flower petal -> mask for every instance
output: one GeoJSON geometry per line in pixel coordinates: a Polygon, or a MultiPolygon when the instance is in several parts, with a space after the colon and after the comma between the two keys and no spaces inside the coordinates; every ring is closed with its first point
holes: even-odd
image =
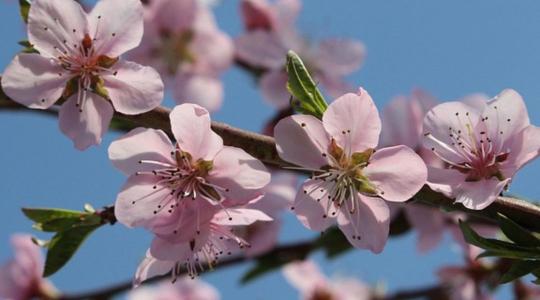
{"type": "Polygon", "coordinates": [[[271,69],[273,70],[280,69],[285,65],[287,52],[287,48],[275,33],[261,30],[256,30],[242,35],[236,39],[235,44],[236,56],[242,61],[250,65],[271,69]]]}
{"type": "Polygon", "coordinates": [[[468,132],[477,125],[480,121],[484,106],[474,104],[459,102],[447,102],[438,105],[431,109],[426,115],[424,119],[423,128],[424,135],[423,140],[423,144],[426,148],[436,152],[440,156],[449,162],[458,164],[465,161],[464,154],[458,150],[459,145],[456,145],[456,140],[457,136],[469,140],[468,132]]]}
{"type": "Polygon", "coordinates": [[[152,257],[148,250],[146,256],[141,262],[138,267],[135,276],[133,284],[135,288],[137,287],[146,280],[159,275],[163,275],[171,271],[175,265],[174,261],[157,260],[156,258],[152,257]]]}
{"type": "Polygon", "coordinates": [[[314,292],[317,287],[324,287],[328,285],[327,279],[324,275],[319,269],[316,264],[309,260],[304,261],[299,261],[290,263],[283,267],[283,274],[289,283],[298,289],[303,295],[308,295],[314,292]]]}
{"type": "Polygon", "coordinates": [[[160,1],[151,1],[145,8],[145,15],[152,25],[160,29],[168,30],[173,32],[177,32],[185,30],[189,30],[195,20],[198,5],[196,0],[185,0],[181,1],[175,0],[162,0],[160,1]]]}
{"type": "Polygon", "coordinates": [[[150,164],[141,164],[140,160],[149,160],[156,161],[172,165],[177,165],[170,152],[175,150],[166,134],[161,130],[142,128],[136,128],[111,143],[108,149],[109,158],[115,167],[122,171],[125,175],[131,175],[138,171],[151,171],[162,166],[150,164]]]}
{"type": "Polygon", "coordinates": [[[241,3],[241,11],[244,25],[247,31],[252,31],[257,29],[266,30],[271,30],[274,26],[276,22],[276,18],[273,10],[269,3],[264,0],[242,0],[241,3]]]}
{"type": "Polygon", "coordinates": [[[202,226],[199,232],[192,241],[175,242],[165,239],[159,237],[155,237],[152,242],[150,250],[151,255],[161,260],[184,261],[192,257],[192,255],[200,250],[207,242],[210,234],[210,230],[209,226],[202,226]]]}
{"type": "Polygon", "coordinates": [[[254,209],[240,208],[228,208],[217,213],[212,220],[211,222],[219,225],[230,226],[245,226],[250,225],[258,221],[272,221],[273,219],[263,212],[259,210],[254,209]]]}
{"type": "Polygon", "coordinates": [[[189,72],[178,72],[174,84],[174,96],[177,104],[188,103],[192,103],[197,104],[207,109],[208,111],[213,112],[217,111],[221,108],[223,100],[223,84],[217,77],[200,75],[189,72]]]}
{"type": "Polygon", "coordinates": [[[426,182],[427,178],[427,168],[421,158],[413,150],[406,146],[400,145],[381,149],[376,151],[372,156],[368,165],[364,170],[365,174],[372,184],[376,186],[381,197],[388,201],[403,202],[408,200],[418,192],[426,182]]]}
{"type": "Polygon", "coordinates": [[[88,16],[88,25],[91,37],[95,39],[94,44],[97,53],[111,57],[117,57],[126,52],[136,47],[140,44],[143,34],[143,8],[140,0],[126,0],[122,1],[112,0],[100,0],[88,16]]]}
{"type": "Polygon", "coordinates": [[[336,76],[345,76],[359,69],[365,57],[366,52],[364,44],[359,41],[344,39],[328,39],[320,42],[315,53],[317,66],[322,72],[336,76]]]}
{"type": "Polygon", "coordinates": [[[270,181],[270,174],[262,163],[258,160],[239,148],[224,146],[216,155],[213,161],[213,167],[210,171],[207,177],[208,182],[225,189],[222,193],[226,199],[234,203],[241,203],[245,204],[262,194],[262,190],[270,181]]]}
{"type": "Polygon", "coordinates": [[[108,92],[111,101],[116,111],[125,114],[131,115],[144,113],[155,108],[161,103],[164,93],[164,86],[160,76],[153,68],[140,65],[136,63],[125,61],[118,61],[112,68],[110,74],[103,76],[104,81],[104,85],[108,92]]]}
{"type": "Polygon", "coordinates": [[[472,182],[465,182],[458,187],[455,192],[456,202],[461,203],[468,209],[481,210],[488,206],[495,201],[504,188],[510,181],[510,179],[500,181],[496,179],[490,179],[488,180],[483,180],[472,182]]]}
{"type": "Polygon", "coordinates": [[[525,104],[522,97],[517,91],[510,89],[504,90],[491,101],[488,104],[483,116],[488,118],[485,122],[487,126],[487,130],[489,135],[494,142],[495,146],[499,145],[504,151],[508,146],[512,144],[513,140],[519,133],[530,125],[528,114],[525,104]]]}
{"type": "Polygon", "coordinates": [[[317,169],[329,164],[328,154],[330,138],[326,132],[321,121],[314,117],[309,115],[294,115],[280,120],[274,128],[274,133],[276,141],[277,152],[282,159],[289,162],[303,167],[317,169]]]}
{"type": "Polygon", "coordinates": [[[350,204],[344,205],[341,212],[337,218],[339,227],[352,245],[357,248],[364,248],[376,253],[382,252],[387,240],[389,232],[390,216],[388,205],[380,198],[369,197],[359,194],[355,209],[351,214],[351,209],[350,204]]]}
{"type": "Polygon", "coordinates": [[[81,44],[87,29],[87,23],[86,14],[80,5],[77,1],[54,0],[33,0],[30,8],[28,18],[28,34],[29,42],[43,55],[51,58],[56,57],[60,54],[65,51],[69,53],[79,53],[77,48],[81,44]]]}
{"type": "Polygon", "coordinates": [[[167,203],[165,200],[170,197],[170,189],[156,185],[159,179],[155,176],[145,175],[131,175],[122,188],[117,197],[115,205],[115,215],[119,222],[129,227],[136,227],[140,226],[150,228],[154,225],[156,219],[168,214],[165,210],[161,210],[160,207],[164,207],[167,203]]]}
{"type": "Polygon", "coordinates": [[[501,172],[507,177],[512,177],[516,171],[540,155],[540,128],[533,125],[530,125],[514,136],[510,147],[511,152],[507,160],[501,164],[501,172]]]}
{"type": "Polygon", "coordinates": [[[181,150],[189,153],[194,161],[201,159],[211,161],[223,147],[223,142],[221,137],[211,130],[211,123],[210,116],[207,110],[202,107],[195,104],[183,104],[175,107],[170,113],[171,127],[174,135],[181,150]]]}
{"type": "Polygon", "coordinates": [[[248,233],[246,239],[250,246],[244,250],[247,257],[254,257],[266,253],[272,249],[276,244],[278,240],[279,236],[279,232],[282,224],[280,219],[275,219],[270,222],[257,222],[253,224],[248,227],[248,233]]]}
{"type": "Polygon", "coordinates": [[[6,69],[1,79],[3,91],[11,98],[15,101],[31,108],[46,109],[53,105],[61,96],[67,82],[70,74],[50,59],[38,54],[27,54],[23,53],[16,56],[6,69]]]}
{"type": "Polygon", "coordinates": [[[77,103],[76,95],[71,97],[68,101],[63,104],[59,112],[59,123],[61,131],[73,141],[76,148],[80,150],[84,150],[93,145],[100,145],[102,137],[107,131],[113,115],[113,109],[109,102],[97,95],[92,93],[87,93],[82,106],[78,108],[77,103]]]}
{"type": "Polygon", "coordinates": [[[359,94],[355,94],[349,93],[342,96],[330,104],[323,116],[323,123],[326,130],[345,151],[350,151],[349,154],[356,152],[362,152],[369,148],[374,148],[377,146],[381,129],[381,121],[376,107],[367,91],[360,89],[359,94]]]}
{"type": "Polygon", "coordinates": [[[313,180],[308,180],[304,182],[296,196],[293,206],[291,208],[301,223],[306,227],[312,230],[319,231],[324,231],[330,226],[335,223],[335,216],[337,215],[337,211],[333,203],[329,197],[328,193],[332,188],[332,182],[325,183],[321,185],[319,181],[313,180]]]}
{"type": "Polygon", "coordinates": [[[448,169],[436,168],[428,166],[428,179],[427,183],[430,188],[435,191],[442,193],[448,197],[454,197],[454,189],[466,180],[466,175],[456,170],[452,169],[448,169]]]}
{"type": "Polygon", "coordinates": [[[417,118],[414,109],[415,103],[414,103],[403,96],[398,96],[391,101],[385,108],[382,115],[382,124],[381,145],[385,146],[404,145],[408,146],[414,149],[418,148],[421,134],[423,115],[417,118]]]}
{"type": "Polygon", "coordinates": [[[265,100],[266,100],[277,108],[280,109],[284,109],[290,106],[290,101],[291,95],[286,87],[288,79],[287,73],[283,70],[274,70],[266,72],[261,78],[259,82],[262,94],[265,100]]]}
{"type": "Polygon", "coordinates": [[[434,248],[442,241],[444,232],[446,227],[445,225],[446,219],[444,215],[438,210],[434,208],[413,204],[411,204],[406,206],[404,210],[408,220],[412,227],[416,230],[418,237],[418,242],[417,247],[418,251],[424,253],[434,248]]]}
{"type": "Polygon", "coordinates": [[[194,64],[195,71],[202,74],[212,75],[216,76],[220,73],[228,69],[232,65],[234,56],[234,47],[233,42],[229,36],[223,32],[216,29],[214,30],[205,30],[196,32],[194,37],[190,44],[190,50],[197,56],[194,64]]]}

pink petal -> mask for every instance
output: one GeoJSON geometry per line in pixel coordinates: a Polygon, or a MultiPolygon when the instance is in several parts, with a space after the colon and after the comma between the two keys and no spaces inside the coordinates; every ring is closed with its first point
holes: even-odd
{"type": "Polygon", "coordinates": [[[70,74],[50,59],[38,54],[27,54],[23,53],[16,56],[6,69],[1,79],[3,91],[11,98],[15,101],[31,108],[46,109],[53,105],[61,96],[70,74]]]}
{"type": "Polygon", "coordinates": [[[446,169],[430,167],[428,165],[428,180],[427,185],[433,190],[442,193],[448,197],[454,197],[453,194],[454,189],[466,179],[466,174],[460,173],[459,171],[452,169],[446,169]]]}
{"type": "Polygon", "coordinates": [[[117,197],[115,205],[115,216],[121,223],[129,227],[136,227],[141,226],[149,228],[154,224],[156,219],[168,214],[166,210],[158,208],[165,206],[164,200],[170,197],[170,189],[159,186],[154,189],[159,179],[158,177],[147,175],[131,175],[122,188],[117,197]]]}
{"type": "Polygon", "coordinates": [[[164,85],[158,73],[153,68],[142,66],[136,63],[124,61],[118,61],[112,68],[110,74],[103,76],[105,82],[105,86],[115,110],[121,113],[131,115],[144,113],[157,107],[162,102],[164,91],[164,85]]]}
{"type": "Polygon", "coordinates": [[[245,251],[245,255],[249,257],[257,256],[265,253],[272,249],[277,243],[281,226],[281,220],[275,219],[271,222],[258,222],[252,225],[248,229],[248,234],[246,238],[250,246],[245,251]]]}
{"type": "Polygon", "coordinates": [[[343,95],[349,93],[355,93],[357,90],[353,87],[340,76],[337,76],[330,74],[319,72],[315,74],[315,80],[320,83],[324,90],[329,96],[334,98],[338,98],[343,95]]]}
{"type": "Polygon", "coordinates": [[[80,150],[84,150],[93,145],[100,145],[102,137],[107,131],[113,115],[113,109],[108,101],[95,94],[88,92],[82,106],[78,108],[77,103],[76,95],[71,97],[68,101],[63,104],[59,112],[59,123],[61,131],[73,141],[76,148],[80,150]]]}
{"type": "Polygon", "coordinates": [[[461,102],[446,102],[436,106],[427,113],[424,119],[423,133],[424,132],[423,144],[427,149],[431,149],[448,161],[455,163],[462,163],[464,159],[463,155],[455,150],[452,144],[455,144],[455,131],[460,131],[465,135],[467,129],[463,123],[466,121],[474,126],[479,123],[483,109],[477,105],[472,105],[461,102]],[[449,131],[451,127],[452,132],[449,131]]]}
{"type": "Polygon", "coordinates": [[[274,70],[282,68],[285,64],[287,52],[287,48],[275,33],[259,30],[249,32],[237,38],[235,42],[236,55],[238,59],[250,65],[266,68],[274,70]]]}
{"type": "Polygon", "coordinates": [[[359,41],[343,39],[328,39],[320,42],[315,53],[317,66],[322,72],[335,75],[336,76],[345,76],[359,69],[365,57],[366,51],[365,46],[359,41]]]}
{"type": "Polygon", "coordinates": [[[294,203],[291,208],[301,223],[306,227],[312,230],[319,231],[323,231],[335,223],[335,218],[337,211],[333,203],[328,197],[328,193],[333,188],[332,183],[328,183],[322,186],[319,185],[319,181],[313,180],[306,180],[303,184],[298,192],[294,203]]]}
{"type": "Polygon", "coordinates": [[[28,37],[31,44],[43,55],[49,57],[57,57],[60,51],[55,48],[72,53],[79,52],[71,46],[76,45],[80,45],[87,30],[87,23],[86,14],[80,5],[76,1],[54,0],[33,0],[29,13],[28,20],[28,37]]]}
{"type": "Polygon", "coordinates": [[[372,299],[372,291],[371,287],[355,278],[339,278],[333,281],[331,285],[333,291],[341,297],[343,297],[338,299],[349,300],[356,300],[360,299],[365,300],[372,299]]]}
{"type": "Polygon", "coordinates": [[[366,175],[371,183],[377,187],[379,195],[386,200],[391,201],[400,202],[407,201],[419,191],[426,182],[427,178],[427,168],[421,158],[411,149],[405,146],[402,145],[380,149],[376,151],[371,158],[369,164],[364,170],[366,175]]]}
{"type": "Polygon", "coordinates": [[[223,142],[220,136],[211,130],[211,123],[210,116],[207,110],[200,106],[193,104],[183,104],[175,107],[170,113],[171,127],[174,135],[181,150],[189,153],[192,157],[193,161],[200,159],[211,161],[223,147],[223,142]]]}
{"type": "Polygon", "coordinates": [[[152,24],[159,29],[165,29],[174,32],[179,32],[185,30],[189,30],[195,20],[198,5],[196,0],[185,0],[181,1],[175,0],[156,0],[150,2],[145,8],[145,13],[152,24]]]}
{"type": "Polygon", "coordinates": [[[369,148],[375,148],[378,143],[379,136],[381,129],[381,121],[379,117],[377,109],[372,99],[366,91],[361,89],[359,94],[355,94],[349,93],[342,96],[330,104],[323,116],[323,123],[326,130],[337,142],[342,148],[351,153],[364,151],[369,148]]]}
{"type": "Polygon", "coordinates": [[[234,46],[233,42],[229,36],[223,32],[217,29],[196,32],[194,37],[190,44],[190,51],[196,55],[194,67],[197,72],[204,74],[213,75],[217,76],[220,73],[230,68],[233,62],[234,54],[234,46]]]}
{"type": "Polygon", "coordinates": [[[188,72],[178,72],[174,84],[174,97],[177,104],[188,103],[192,103],[197,104],[207,109],[208,111],[213,112],[217,111],[221,108],[223,100],[223,84],[218,78],[211,76],[207,76],[195,74],[188,72]]]}
{"type": "Polygon", "coordinates": [[[309,115],[295,115],[280,120],[274,128],[274,133],[276,141],[276,145],[279,156],[284,160],[303,167],[317,169],[329,164],[327,152],[329,148],[330,138],[326,132],[321,121],[314,117],[309,115]]]}
{"type": "Polygon", "coordinates": [[[97,53],[113,57],[117,57],[126,52],[136,47],[140,44],[143,34],[143,8],[140,0],[127,0],[123,1],[111,0],[100,0],[88,16],[88,25],[90,32],[90,36],[95,39],[94,44],[97,53]]]}
{"type": "Polygon", "coordinates": [[[381,253],[388,239],[390,219],[389,209],[386,203],[381,198],[368,197],[358,193],[358,200],[355,204],[355,210],[351,213],[351,208],[349,203],[343,206],[337,219],[339,227],[352,245],[357,248],[364,248],[376,253],[381,253]]]}
{"type": "Polygon", "coordinates": [[[296,195],[298,179],[296,175],[290,172],[282,171],[274,171],[272,174],[271,181],[264,189],[265,194],[263,198],[257,201],[250,203],[248,207],[253,209],[257,209],[262,211],[269,215],[273,216],[279,213],[284,209],[290,206],[293,202],[296,195]]]}
{"type": "Polygon", "coordinates": [[[195,253],[199,251],[206,243],[209,237],[210,231],[208,226],[200,227],[200,231],[193,241],[179,242],[172,242],[168,240],[157,237],[153,239],[150,250],[150,254],[154,257],[161,260],[184,261],[191,257],[195,253]]]}
{"type": "Polygon", "coordinates": [[[218,152],[213,161],[213,167],[207,177],[208,182],[225,189],[222,193],[225,198],[235,203],[240,203],[245,204],[262,194],[262,190],[270,181],[270,174],[262,163],[258,160],[239,148],[224,146],[220,152],[218,152]]]}
{"type": "Polygon", "coordinates": [[[302,7],[301,1],[297,0],[276,0],[275,5],[276,12],[278,20],[276,25],[281,28],[277,28],[281,30],[285,30],[288,28],[292,27],[298,16],[302,7]]]}
{"type": "Polygon", "coordinates": [[[488,206],[495,201],[504,188],[510,181],[510,179],[500,181],[496,179],[491,179],[487,180],[483,180],[472,182],[465,182],[458,187],[455,192],[456,202],[461,203],[467,208],[475,210],[481,210],[488,206]]]}
{"type": "Polygon", "coordinates": [[[125,175],[131,175],[138,171],[151,171],[161,166],[156,165],[146,164],[140,164],[140,160],[151,160],[166,163],[172,165],[176,165],[176,161],[171,157],[171,152],[175,150],[166,134],[161,130],[141,128],[136,128],[111,143],[108,149],[109,158],[115,167],[122,171],[125,175]]]}
{"type": "Polygon", "coordinates": [[[271,30],[276,22],[274,12],[268,2],[264,0],[243,0],[241,3],[241,11],[244,25],[248,31],[259,29],[266,30],[271,30]]]}
{"type": "Polygon", "coordinates": [[[510,89],[504,90],[491,101],[488,104],[484,117],[489,117],[486,121],[487,129],[488,133],[493,140],[498,140],[502,143],[501,147],[503,150],[509,146],[516,135],[530,125],[530,123],[526,107],[521,95],[514,90],[510,89]]]}
{"type": "Polygon", "coordinates": [[[142,260],[137,269],[134,280],[134,287],[137,287],[146,280],[156,276],[166,274],[172,270],[176,262],[172,261],[157,260],[156,258],[152,257],[149,251],[147,251],[146,257],[142,260]]]}
{"type": "Polygon", "coordinates": [[[240,208],[228,208],[225,210],[223,210],[216,214],[211,222],[219,225],[230,226],[245,226],[250,225],[258,221],[272,221],[273,219],[263,212],[259,210],[254,209],[240,208]]]}
{"type": "Polygon", "coordinates": [[[406,206],[404,211],[411,226],[417,231],[418,239],[417,250],[424,253],[436,247],[441,242],[446,226],[445,227],[446,220],[445,216],[437,209],[414,204],[411,204],[406,206]]]}
{"type": "Polygon", "coordinates": [[[283,268],[283,274],[289,283],[299,290],[303,294],[308,294],[314,291],[316,287],[324,286],[328,285],[327,279],[314,262],[308,260],[304,261],[293,262],[288,264],[283,268]]]}
{"type": "Polygon", "coordinates": [[[382,124],[381,145],[388,146],[400,145],[400,144],[408,146],[414,149],[418,148],[421,132],[423,115],[419,118],[417,118],[413,109],[413,102],[407,100],[405,96],[400,96],[393,99],[385,108],[382,115],[382,124]]]}
{"type": "Polygon", "coordinates": [[[264,99],[279,109],[283,109],[289,107],[290,105],[291,94],[289,92],[286,87],[288,79],[287,73],[283,70],[274,70],[265,73],[260,79],[259,83],[264,99]]]}
{"type": "Polygon", "coordinates": [[[528,163],[539,156],[540,152],[540,128],[532,125],[530,125],[512,138],[512,143],[510,147],[511,151],[507,161],[501,163],[501,173],[508,177],[512,177],[515,172],[528,163]]]}

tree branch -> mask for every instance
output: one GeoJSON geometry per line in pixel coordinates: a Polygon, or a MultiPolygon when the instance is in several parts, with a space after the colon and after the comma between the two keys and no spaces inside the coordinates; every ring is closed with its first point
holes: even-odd
{"type": "MultiPolygon", "coordinates": [[[[437,207],[443,207],[447,209],[460,211],[496,222],[496,214],[500,212],[531,231],[540,231],[540,207],[520,199],[508,197],[500,197],[491,205],[483,210],[477,211],[468,209],[439,193],[432,191],[428,186],[424,186],[420,192],[412,198],[418,202],[437,207]]],[[[275,140],[271,137],[233,127],[224,123],[212,121],[212,129],[222,137],[225,145],[238,147],[267,164],[277,167],[287,167],[292,165],[279,158],[275,145],[275,140]]],[[[116,112],[113,118],[129,124],[131,128],[142,127],[160,129],[172,136],[169,117],[170,109],[159,107],[151,111],[138,115],[124,115],[116,112]]],[[[0,94],[0,109],[19,110],[27,108],[8,99],[0,94]]],[[[57,114],[57,108],[46,110],[31,110],[37,112],[49,114],[57,114]]]]}

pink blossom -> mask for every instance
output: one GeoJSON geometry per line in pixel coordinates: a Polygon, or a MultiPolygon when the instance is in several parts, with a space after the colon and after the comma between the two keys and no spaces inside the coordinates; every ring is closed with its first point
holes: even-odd
{"type": "MultiPolygon", "coordinates": [[[[210,220],[200,224],[195,234],[188,237],[184,235],[173,233],[156,235],[148,252],[147,256],[139,266],[135,278],[135,286],[151,277],[172,271],[173,279],[181,274],[182,267],[186,269],[187,275],[193,278],[197,275],[199,269],[204,270],[205,265],[210,268],[218,262],[219,258],[225,255],[229,256],[237,253],[250,245],[232,231],[233,227],[250,225],[258,221],[272,221],[270,217],[259,210],[242,208],[228,208],[217,212],[210,220]]],[[[195,214],[190,214],[186,217],[183,225],[189,226],[189,224],[197,222],[195,214]]]]}
{"type": "Polygon", "coordinates": [[[240,233],[237,231],[251,246],[244,252],[249,256],[254,256],[262,254],[270,250],[276,245],[281,227],[281,215],[286,208],[290,207],[294,199],[297,188],[297,176],[289,172],[275,171],[272,175],[272,180],[264,189],[265,196],[256,200],[245,206],[248,208],[259,210],[270,216],[273,220],[272,222],[256,222],[246,227],[244,232],[240,233]]]}
{"type": "Polygon", "coordinates": [[[484,262],[475,260],[476,255],[480,254],[472,249],[470,251],[466,251],[465,254],[466,266],[448,266],[440,268],[437,274],[442,284],[449,289],[450,300],[488,300],[492,299],[487,288],[483,285],[492,273],[488,265],[485,265],[484,262]]]}
{"type": "Polygon", "coordinates": [[[395,202],[403,202],[408,200],[419,191],[425,182],[427,175],[427,170],[421,158],[411,149],[403,145],[374,150],[378,143],[381,123],[376,107],[368,93],[361,88],[358,94],[345,94],[329,105],[321,120],[309,115],[294,115],[281,120],[274,129],[278,153],[282,159],[314,173],[303,185],[295,200],[293,208],[300,221],[307,227],[313,230],[324,230],[336,222],[351,244],[359,248],[366,248],[376,253],[382,252],[388,236],[390,215],[388,206],[384,200],[395,202]]]}
{"type": "Polygon", "coordinates": [[[43,266],[43,259],[38,246],[33,243],[29,235],[18,234],[13,236],[11,241],[15,255],[13,259],[9,261],[0,268],[0,298],[6,300],[25,300],[40,296],[46,297],[55,295],[56,291],[52,285],[46,280],[42,278],[43,266]]]}
{"type": "Polygon", "coordinates": [[[223,99],[223,85],[219,76],[232,65],[234,53],[233,43],[229,36],[218,28],[211,11],[207,6],[196,0],[153,0],[145,9],[145,32],[141,46],[133,52],[131,56],[134,60],[154,66],[166,80],[166,85],[173,90],[174,98],[178,104],[189,102],[198,104],[211,111],[216,111],[221,107],[223,99]]]}
{"type": "Polygon", "coordinates": [[[347,39],[326,39],[315,45],[302,38],[295,28],[294,24],[301,7],[300,0],[278,0],[271,4],[264,0],[244,0],[241,5],[244,22],[247,32],[235,41],[237,58],[251,66],[265,69],[265,73],[260,79],[260,85],[264,97],[273,104],[280,109],[288,106],[290,96],[286,88],[287,76],[284,67],[288,50],[293,50],[299,54],[315,76],[316,80],[321,83],[332,96],[338,96],[352,89],[344,82],[343,78],[358,69],[362,64],[365,54],[365,47],[361,42],[347,39]]]}
{"type": "Polygon", "coordinates": [[[371,289],[364,283],[352,278],[342,278],[331,281],[322,274],[316,264],[311,261],[303,261],[301,262],[294,262],[289,264],[283,268],[283,273],[286,278],[294,287],[298,289],[301,295],[301,299],[309,300],[314,299],[353,300],[367,300],[371,299],[371,289]]]}
{"type": "Polygon", "coordinates": [[[31,6],[28,19],[28,39],[39,54],[18,54],[4,72],[1,83],[6,94],[14,100],[31,108],[46,109],[58,101],[64,102],[59,112],[60,130],[74,141],[75,147],[81,150],[100,143],[113,115],[113,109],[121,113],[131,115],[143,113],[157,107],[163,98],[163,84],[158,74],[154,69],[131,62],[119,60],[120,55],[138,45],[143,35],[142,6],[139,0],[118,1],[114,0],[100,0],[88,15],[77,2],[69,0],[34,0],[31,6]]]}
{"type": "Polygon", "coordinates": [[[429,168],[428,183],[432,189],[441,192],[470,209],[480,210],[490,205],[510,182],[515,173],[524,165],[538,156],[540,145],[540,129],[530,124],[526,108],[522,98],[516,91],[508,89],[503,91],[496,97],[488,102],[478,100],[462,102],[449,102],[438,105],[428,112],[424,120],[424,145],[445,162],[446,168],[434,167],[429,168]]]}
{"type": "Polygon", "coordinates": [[[171,126],[176,143],[172,143],[163,131],[153,129],[137,128],[112,143],[109,148],[109,156],[114,166],[129,176],[117,198],[115,209],[116,216],[120,222],[130,227],[141,226],[151,229],[154,233],[166,235],[177,234],[189,239],[199,230],[198,225],[209,221],[220,208],[244,205],[256,198],[262,196],[262,190],[270,180],[270,175],[262,163],[239,148],[224,146],[221,137],[211,130],[211,120],[207,110],[195,104],[184,104],[175,107],[170,114],[171,126]],[[197,216],[196,222],[186,222],[193,216],[197,216]]]}
{"type": "Polygon", "coordinates": [[[151,299],[168,300],[218,300],[220,299],[218,291],[212,286],[200,280],[195,280],[187,278],[180,278],[174,283],[167,282],[161,283],[155,287],[140,287],[129,292],[127,299],[130,300],[147,300],[151,299]]]}

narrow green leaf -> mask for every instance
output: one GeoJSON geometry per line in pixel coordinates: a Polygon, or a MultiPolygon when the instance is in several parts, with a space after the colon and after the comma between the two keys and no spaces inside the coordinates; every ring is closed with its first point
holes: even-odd
{"type": "Polygon", "coordinates": [[[507,283],[530,273],[536,269],[540,268],[540,261],[522,260],[524,261],[517,261],[512,264],[510,268],[500,279],[500,283],[507,283]]]}
{"type": "Polygon", "coordinates": [[[502,231],[505,235],[507,237],[518,245],[521,246],[536,247],[540,247],[540,240],[536,237],[529,231],[525,229],[515,222],[507,217],[499,213],[498,216],[498,222],[502,231]]]}
{"type": "Polygon", "coordinates": [[[55,273],[67,263],[79,248],[84,241],[93,231],[99,227],[99,225],[95,225],[93,226],[82,226],[73,228],[56,234],[49,243],[44,272],[43,276],[47,277],[55,273]]]}
{"type": "Polygon", "coordinates": [[[328,106],[322,94],[319,90],[301,59],[292,49],[287,55],[287,61],[286,68],[288,75],[287,90],[297,99],[293,103],[293,107],[298,111],[305,114],[310,114],[320,119],[328,106]]]}
{"type": "Polygon", "coordinates": [[[52,221],[57,219],[74,218],[79,218],[85,215],[85,213],[79,211],[62,209],[48,208],[22,208],[22,211],[28,218],[37,223],[44,223],[52,221]]]}
{"type": "Polygon", "coordinates": [[[19,0],[20,10],[20,14],[22,18],[25,23],[28,23],[28,17],[31,4],[32,3],[28,0],[19,0]]]}

